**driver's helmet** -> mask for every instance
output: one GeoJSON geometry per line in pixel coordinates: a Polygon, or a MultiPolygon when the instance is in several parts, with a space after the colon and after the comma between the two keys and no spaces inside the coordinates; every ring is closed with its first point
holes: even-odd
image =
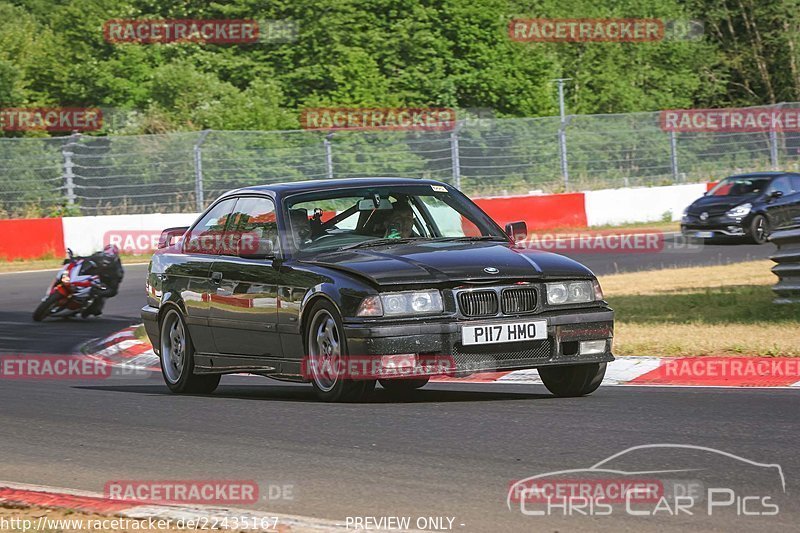
{"type": "Polygon", "coordinates": [[[114,258],[119,256],[119,250],[118,246],[113,244],[109,244],[103,248],[102,254],[110,258],[114,258]]]}

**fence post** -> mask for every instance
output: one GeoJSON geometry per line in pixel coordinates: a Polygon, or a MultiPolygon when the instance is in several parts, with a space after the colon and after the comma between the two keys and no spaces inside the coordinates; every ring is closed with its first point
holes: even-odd
{"type": "Polygon", "coordinates": [[[670,158],[672,174],[674,183],[678,183],[680,179],[678,164],[678,159],[676,137],[675,131],[669,131],[670,145],[670,158]]]}
{"type": "Polygon", "coordinates": [[[333,131],[325,136],[323,143],[324,143],[326,162],[326,175],[328,179],[333,179],[333,170],[332,149],[332,145],[331,140],[333,136],[333,131]]]}
{"type": "Polygon", "coordinates": [[[778,140],[777,133],[774,128],[771,128],[769,133],[770,147],[770,156],[771,166],[772,170],[778,170],[779,161],[778,160],[778,140]]]}
{"type": "Polygon", "coordinates": [[[451,152],[452,169],[453,185],[456,189],[461,190],[460,154],[458,132],[463,123],[457,120],[455,128],[451,132],[450,136],[451,152]]]}
{"type": "Polygon", "coordinates": [[[568,161],[567,154],[566,129],[568,121],[566,120],[561,122],[558,133],[559,137],[559,147],[561,170],[565,191],[569,191],[569,182],[568,161]]]}
{"type": "Polygon", "coordinates": [[[559,132],[559,150],[560,154],[561,170],[565,191],[569,192],[569,184],[568,161],[566,137],[566,128],[570,118],[565,115],[564,82],[571,80],[571,78],[559,78],[555,80],[556,81],[558,90],[559,108],[560,123],[559,132]]]}
{"type": "Polygon", "coordinates": [[[201,213],[204,209],[204,190],[202,164],[202,145],[205,141],[208,135],[213,130],[202,130],[194,146],[195,187],[196,205],[196,210],[201,213]]]}
{"type": "Polygon", "coordinates": [[[63,177],[67,204],[71,206],[75,204],[76,195],[74,189],[74,178],[75,176],[73,171],[74,165],[73,160],[74,152],[72,151],[74,146],[76,146],[80,137],[80,133],[75,133],[70,136],[70,140],[62,148],[62,152],[64,172],[63,177]]]}

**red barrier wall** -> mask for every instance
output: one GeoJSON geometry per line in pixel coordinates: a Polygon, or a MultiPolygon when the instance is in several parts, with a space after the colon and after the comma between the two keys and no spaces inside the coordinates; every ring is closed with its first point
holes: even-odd
{"type": "Polygon", "coordinates": [[[62,218],[42,218],[40,219],[22,219],[0,220],[0,260],[27,259],[37,258],[48,255],[59,257],[65,254],[62,218]]]}
{"type": "Polygon", "coordinates": [[[561,194],[534,196],[518,196],[474,199],[474,201],[502,227],[509,222],[524,220],[529,230],[535,230],[559,228],[587,228],[587,220],[585,208],[585,198],[583,193],[565,193],[561,194]]]}

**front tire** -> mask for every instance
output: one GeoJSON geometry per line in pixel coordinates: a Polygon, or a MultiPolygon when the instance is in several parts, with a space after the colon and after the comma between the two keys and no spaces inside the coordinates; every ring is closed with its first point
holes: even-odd
{"type": "Polygon", "coordinates": [[[32,315],[32,320],[39,322],[52,314],[52,310],[60,297],[57,293],[51,294],[39,304],[35,310],[32,315]]]}
{"type": "Polygon", "coordinates": [[[175,393],[198,393],[205,394],[212,393],[218,386],[222,375],[200,375],[194,374],[194,349],[184,320],[180,312],[174,308],[170,308],[164,315],[161,321],[160,332],[160,360],[163,378],[168,388],[175,393]]]}
{"type": "Polygon", "coordinates": [[[769,223],[767,219],[764,215],[758,214],[760,215],[755,215],[751,222],[748,232],[749,239],[755,244],[763,244],[767,242],[769,235],[769,223]]]}
{"type": "Polygon", "coordinates": [[[593,392],[600,386],[606,371],[606,363],[586,364],[538,368],[538,372],[546,388],[554,395],[558,397],[577,397],[587,395],[593,392]]]}
{"type": "Polygon", "coordinates": [[[376,380],[349,380],[345,374],[343,362],[348,355],[347,343],[340,315],[334,306],[325,300],[314,305],[309,314],[310,318],[305,332],[307,352],[307,367],[316,395],[320,400],[328,402],[356,402],[364,400],[375,388],[376,380]]]}

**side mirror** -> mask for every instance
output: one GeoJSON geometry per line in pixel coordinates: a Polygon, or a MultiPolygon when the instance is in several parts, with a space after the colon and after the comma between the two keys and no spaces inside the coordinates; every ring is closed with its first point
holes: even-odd
{"type": "Polygon", "coordinates": [[[507,235],[511,237],[515,241],[522,240],[526,239],[528,235],[526,221],[517,221],[505,224],[505,231],[507,235]]]}
{"type": "Polygon", "coordinates": [[[159,239],[158,246],[159,249],[166,248],[173,245],[180,238],[188,231],[189,227],[174,227],[172,228],[168,228],[162,231],[159,239]]]}
{"type": "Polygon", "coordinates": [[[771,192],[770,191],[769,196],[770,198],[775,199],[779,198],[783,196],[783,192],[779,190],[775,190],[771,192]]]}

